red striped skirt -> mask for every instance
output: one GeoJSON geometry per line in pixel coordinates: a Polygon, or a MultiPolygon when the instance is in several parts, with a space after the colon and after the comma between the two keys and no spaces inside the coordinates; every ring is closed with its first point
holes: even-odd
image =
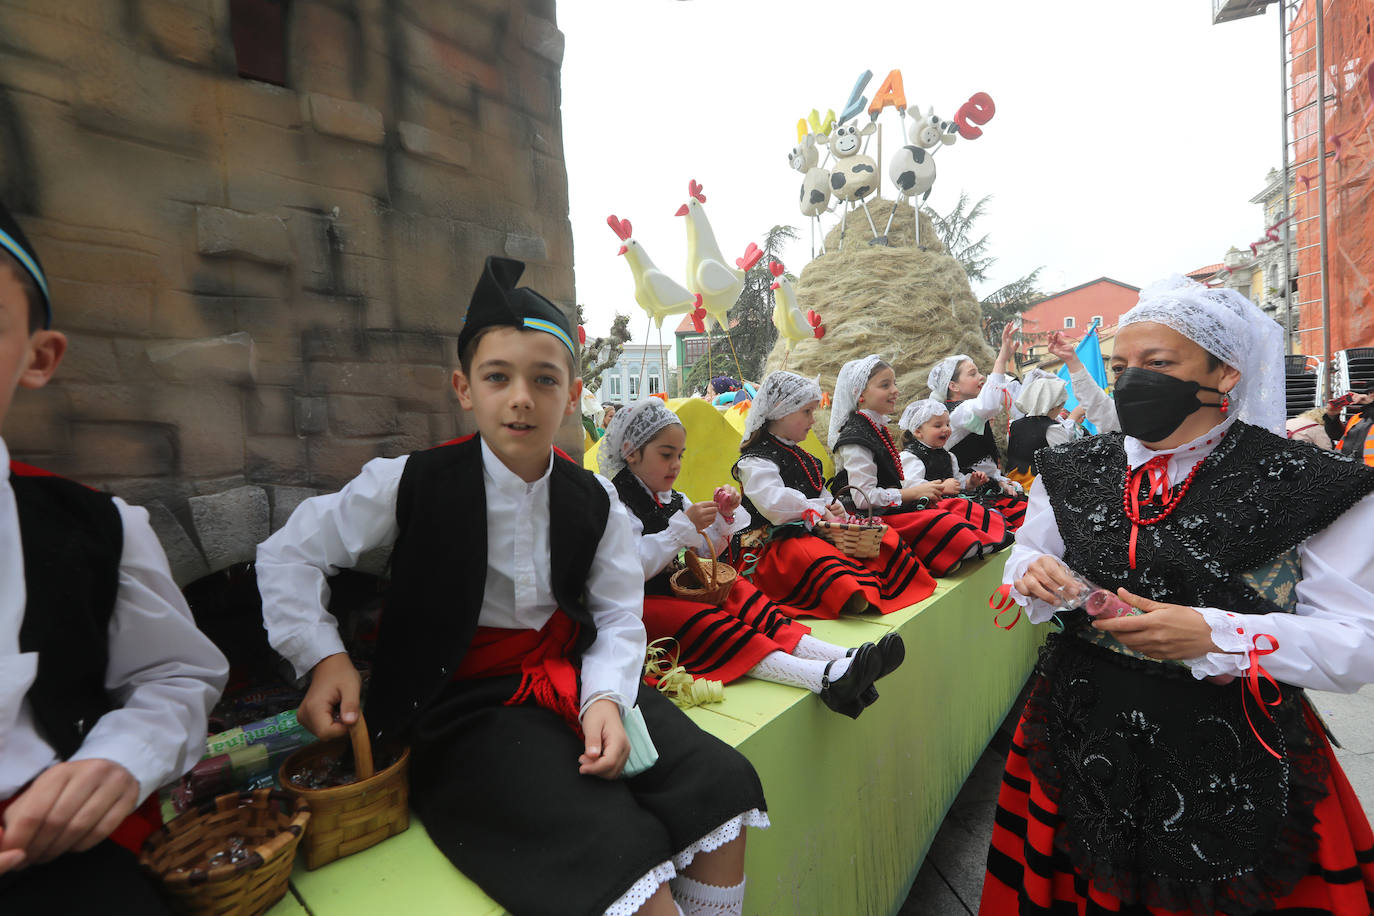
{"type": "Polygon", "coordinates": [[[954,497],[939,501],[934,507],[924,510],[906,511],[884,515],[882,520],[895,529],[903,541],[911,545],[920,560],[934,576],[946,576],[966,558],[985,556],[1011,545],[1014,539],[1006,521],[1000,513],[973,500],[954,497]]]}
{"type": "Polygon", "coordinates": [[[810,534],[772,540],[764,549],[751,578],[754,585],[789,613],[834,620],[850,598],[859,593],[883,614],[903,609],[923,600],[935,591],[935,581],[906,543],[890,527],[884,536],[879,555],[871,558],[850,558],[820,537],[810,534]]]}
{"type": "MultiPolygon", "coordinates": [[[[1061,823],[1058,810],[1036,779],[1028,761],[1022,717],[1015,734],[1000,789],[979,914],[983,916],[1094,916],[1119,913],[1142,916],[1183,916],[1181,912],[1136,905],[1128,907],[1097,889],[1086,876],[1076,873],[1067,855],[1054,842],[1061,823]]],[[[1321,751],[1330,764],[1329,793],[1315,806],[1319,844],[1306,876],[1272,909],[1257,911],[1250,916],[1369,916],[1374,910],[1374,838],[1363,809],[1314,718],[1308,712],[1308,723],[1319,739],[1321,751]]]]}
{"type": "Polygon", "coordinates": [[[1003,495],[983,499],[984,504],[1000,513],[1005,519],[1008,528],[1013,532],[1019,529],[1023,523],[1028,503],[1028,497],[1024,495],[1011,496],[1003,495]]]}
{"type": "Polygon", "coordinates": [[[670,596],[648,595],[644,602],[644,621],[650,641],[666,637],[674,638],[679,646],[678,661],[692,675],[729,683],[746,673],[773,651],[791,653],[810,628],[794,619],[796,612],[770,601],[764,593],[743,579],[736,581],[723,607],[670,596]]]}

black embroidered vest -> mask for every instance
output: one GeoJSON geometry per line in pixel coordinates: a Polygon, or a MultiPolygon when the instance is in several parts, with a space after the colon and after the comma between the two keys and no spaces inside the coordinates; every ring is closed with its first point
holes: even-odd
{"type": "MultiPolygon", "coordinates": [[[[777,465],[783,482],[790,488],[798,490],[809,499],[819,497],[824,487],[824,474],[822,461],[807,452],[799,445],[788,446],[771,435],[765,435],[760,441],[742,450],[741,457],[761,457],[777,465]]],[[[751,517],[751,529],[769,526],[768,520],[745,495],[742,500],[742,504],[751,517]]],[[[732,469],[732,475],[737,482],[741,482],[737,460],[732,469]]]]}
{"type": "MultiPolygon", "coordinates": [[[[1157,661],[1126,648],[1075,611],[1065,615],[1066,633],[1048,641],[1023,721],[1030,767],[1065,821],[1057,845],[1095,886],[1126,903],[1183,911],[1246,914],[1269,909],[1304,876],[1318,844],[1313,807],[1327,793],[1327,768],[1319,734],[1308,724],[1301,690],[1281,684],[1281,702],[1262,715],[1243,694],[1243,679],[1220,684],[1196,680],[1183,663],[1157,661]]],[[[1037,453],[1036,461],[1063,540],[1066,564],[1097,584],[1174,604],[1214,607],[1241,614],[1292,612],[1302,574],[1296,545],[1330,524],[1374,488],[1374,469],[1237,422],[1197,470],[1191,486],[1168,519],[1137,532],[1137,569],[1128,564],[1130,524],[1123,507],[1126,462],[1121,433],[1092,437],[1037,453]]]]}
{"type": "Polygon", "coordinates": [[[1046,433],[1057,422],[1048,416],[1027,416],[1011,422],[1008,440],[1008,453],[1007,458],[1010,468],[1020,473],[1035,473],[1035,453],[1047,445],[1046,433]]]}
{"type": "MultiPolygon", "coordinates": [[[[995,463],[1001,457],[990,424],[985,421],[981,432],[977,433],[970,432],[948,450],[958,459],[960,470],[966,473],[971,471],[976,463],[984,458],[991,458],[995,463]]],[[[955,401],[946,401],[946,406],[951,415],[956,407],[963,402],[955,401]]]]}
{"type": "MultiPolygon", "coordinates": [[[[409,456],[398,488],[396,510],[399,532],[391,557],[391,586],[380,625],[366,714],[375,739],[401,736],[417,714],[439,696],[464,656],[477,626],[483,600],[487,565],[486,495],[479,437],[473,436],[409,456]]],[[[584,602],[586,582],[609,515],[610,499],[595,475],[563,457],[554,456],[548,484],[551,586],[560,608],[582,627],[574,650],[580,655],[595,638],[595,627],[584,602]]]]}
{"type": "Polygon", "coordinates": [[[931,448],[913,437],[905,446],[904,450],[916,455],[922,462],[925,469],[925,480],[930,481],[939,481],[955,477],[956,473],[953,454],[943,448],[931,448]]]}
{"type": "MultiPolygon", "coordinates": [[[[895,446],[888,434],[887,442],[865,416],[855,411],[841,428],[834,447],[835,451],[843,445],[859,445],[871,453],[876,466],[877,486],[883,488],[900,488],[902,479],[901,468],[894,464],[888,450],[889,445],[895,446]]],[[[835,490],[848,485],[848,473],[842,469],[834,478],[835,490]]]]}
{"type": "MultiPolygon", "coordinates": [[[[612,481],[616,488],[623,505],[642,522],[644,535],[657,534],[667,529],[670,519],[678,512],[683,511],[686,504],[682,492],[674,491],[672,499],[665,505],[660,506],[642,483],[629,468],[623,468],[612,481]]],[[[673,594],[669,582],[672,572],[671,568],[666,568],[645,582],[645,589],[647,594],[662,595],[673,594]]]]}
{"type": "Polygon", "coordinates": [[[38,652],[38,671],[28,695],[40,733],[63,760],[75,753],[98,719],[112,708],[104,686],[108,657],[108,630],[118,589],[119,568],[123,547],[122,518],[110,497],[58,476],[40,476],[27,466],[12,464],[10,481],[16,500],[24,559],[26,606],[19,636],[20,652],[38,652]]]}

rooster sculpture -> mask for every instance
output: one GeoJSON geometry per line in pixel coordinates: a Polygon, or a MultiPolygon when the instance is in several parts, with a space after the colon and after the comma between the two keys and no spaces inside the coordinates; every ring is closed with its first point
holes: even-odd
{"type": "Polygon", "coordinates": [[[606,221],[622,242],[618,254],[625,257],[633,275],[635,301],[651,318],[661,332],[664,317],[689,312],[698,331],[704,331],[705,311],[701,308],[702,296],[691,292],[655,266],[645,250],[632,236],[632,226],[629,220],[622,220],[611,214],[606,221]]]}
{"type": "Polygon", "coordinates": [[[736,268],[728,266],[716,240],[703,206],[706,200],[701,185],[694,180],[689,180],[689,199],[679,209],[675,215],[687,217],[687,289],[700,296],[700,304],[718,327],[728,327],[728,313],[743,290],[746,273],[764,256],[755,243],[750,243],[741,258],[735,259],[736,268]]]}
{"type": "Polygon", "coordinates": [[[783,363],[784,369],[793,346],[801,340],[824,338],[825,328],[819,315],[813,310],[802,311],[798,305],[795,289],[790,279],[786,277],[784,265],[775,259],[769,263],[769,270],[775,279],[771,285],[774,295],[773,321],[780,335],[786,341],[783,363]]]}

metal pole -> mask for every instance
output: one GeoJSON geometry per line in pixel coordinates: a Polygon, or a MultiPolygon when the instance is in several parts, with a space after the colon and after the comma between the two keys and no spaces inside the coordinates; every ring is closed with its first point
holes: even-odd
{"type": "Polygon", "coordinates": [[[1328,253],[1326,140],[1326,79],[1324,39],[1324,8],[1327,0],[1315,0],[1316,16],[1315,20],[1319,111],[1318,115],[1318,160],[1320,233],[1319,237],[1322,325],[1323,364],[1326,368],[1322,397],[1324,401],[1331,399],[1331,362],[1330,313],[1328,272],[1329,266],[1328,253]]]}
{"type": "Polygon", "coordinates": [[[1291,268],[1291,237],[1296,225],[1293,215],[1293,201],[1290,193],[1291,183],[1290,174],[1288,114],[1288,41],[1286,0],[1281,0],[1278,6],[1281,75],[1282,147],[1281,185],[1284,204],[1282,216],[1289,218],[1283,229],[1283,258],[1281,275],[1283,280],[1283,309],[1285,333],[1285,353],[1293,354],[1293,330],[1291,292],[1292,287],[1291,268]]]}

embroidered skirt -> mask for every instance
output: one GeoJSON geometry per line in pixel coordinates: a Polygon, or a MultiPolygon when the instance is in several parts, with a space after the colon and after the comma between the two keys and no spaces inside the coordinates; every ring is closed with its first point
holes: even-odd
{"type": "Polygon", "coordinates": [[[794,619],[795,613],[769,600],[765,594],[746,580],[738,579],[722,608],[672,596],[648,595],[644,602],[644,621],[650,642],[667,636],[675,639],[678,645],[678,662],[692,675],[729,683],[746,673],[772,651],[791,653],[810,628],[794,619]]]}
{"type": "Polygon", "coordinates": [[[878,556],[864,559],[848,557],[822,538],[806,533],[791,537],[775,538],[766,545],[751,578],[754,585],[789,613],[834,620],[850,598],[859,593],[882,614],[891,613],[918,603],[933,593],[936,583],[911,549],[890,527],[885,536],[878,556]]]}
{"type": "Polygon", "coordinates": [[[1014,539],[1006,521],[1000,513],[973,500],[954,497],[942,500],[930,509],[895,512],[883,516],[883,521],[895,529],[904,541],[911,546],[920,560],[935,577],[947,575],[965,559],[985,556],[1009,546],[1014,539]]]}

